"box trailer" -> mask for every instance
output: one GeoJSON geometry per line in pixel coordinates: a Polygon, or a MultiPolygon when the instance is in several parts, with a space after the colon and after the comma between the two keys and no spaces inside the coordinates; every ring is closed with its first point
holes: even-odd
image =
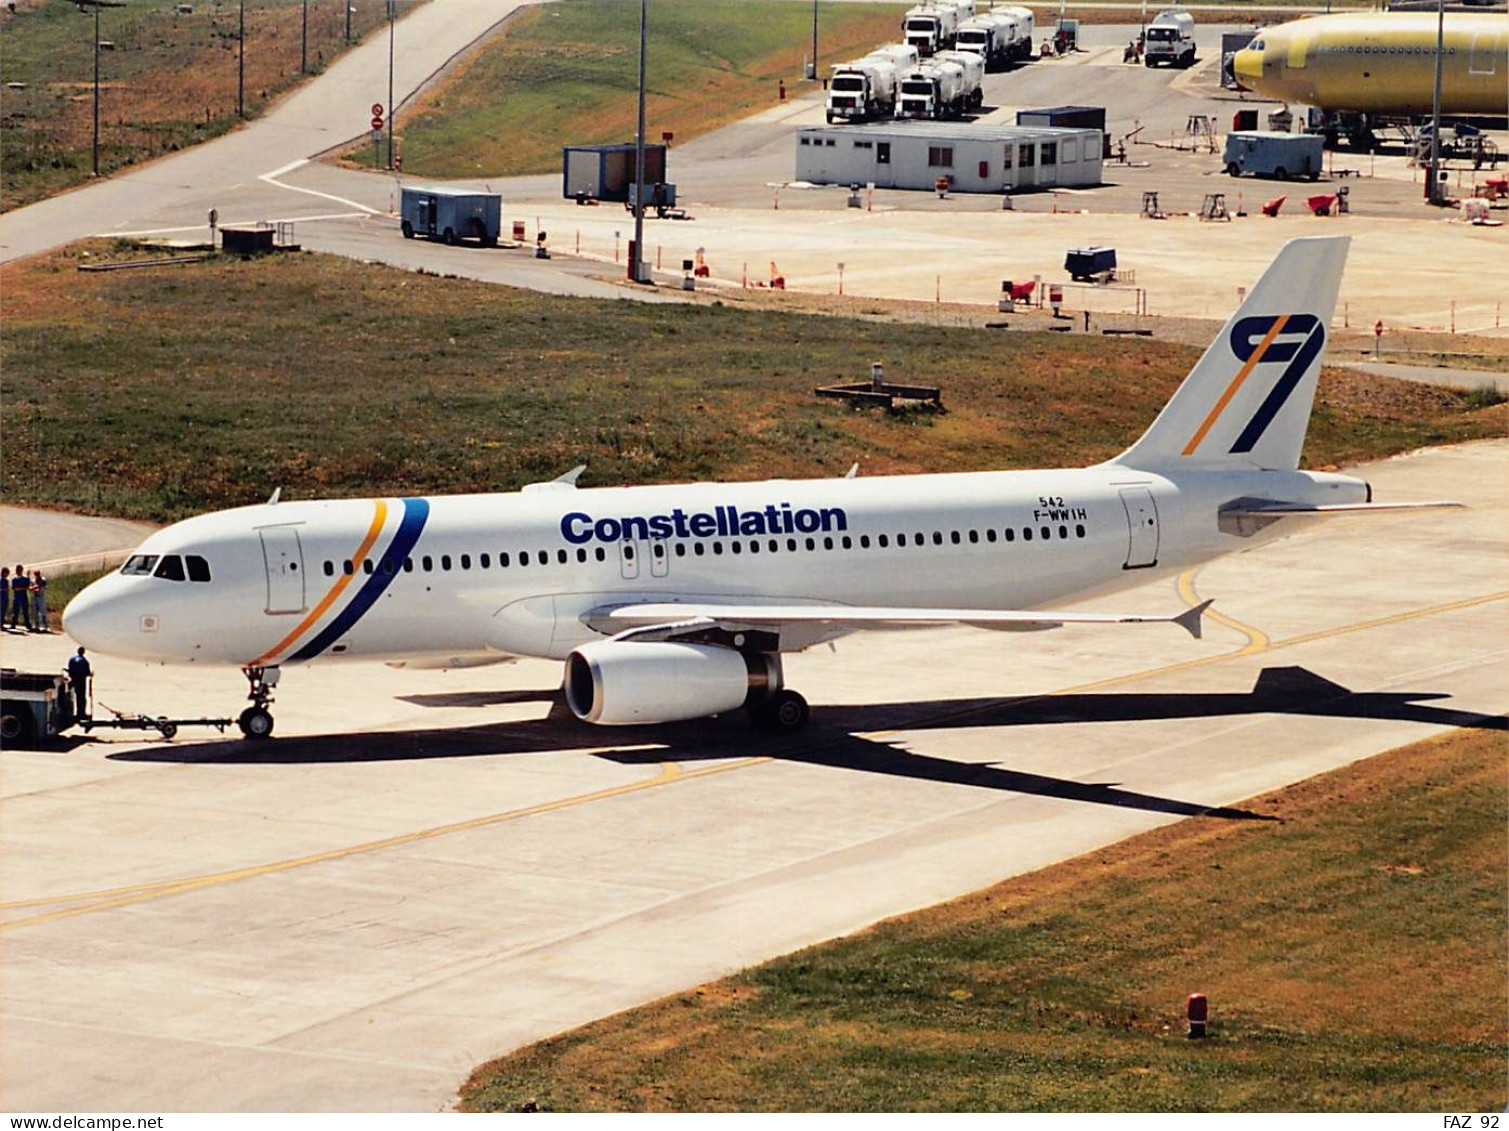
{"type": "Polygon", "coordinates": [[[1115,249],[1110,247],[1088,247],[1068,250],[1064,267],[1074,281],[1090,281],[1105,280],[1113,277],[1117,266],[1117,258],[1115,249]]]}
{"type": "Polygon", "coordinates": [[[1296,134],[1268,131],[1233,131],[1227,135],[1223,160],[1226,172],[1234,177],[1250,174],[1284,180],[1302,177],[1316,181],[1322,171],[1324,138],[1320,135],[1296,134]]]}
{"type": "Polygon", "coordinates": [[[406,186],[402,188],[400,213],[402,234],[406,238],[421,236],[455,244],[464,239],[471,239],[486,247],[496,246],[499,238],[501,223],[501,196],[497,194],[442,187],[406,186]]]}
{"type": "MultiPolygon", "coordinates": [[[[636,145],[628,143],[564,147],[563,152],[563,197],[580,201],[592,200],[631,203],[636,172],[636,145]]],[[[645,144],[644,149],[644,182],[645,186],[664,185],[666,181],[667,147],[663,144],[645,144]]],[[[673,186],[667,186],[672,200],[674,196],[673,186]]],[[[646,187],[646,202],[653,196],[646,187]]]]}

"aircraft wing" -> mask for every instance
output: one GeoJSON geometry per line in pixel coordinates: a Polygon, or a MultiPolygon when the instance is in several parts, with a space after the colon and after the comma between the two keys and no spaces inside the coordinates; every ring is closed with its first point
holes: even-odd
{"type": "Polygon", "coordinates": [[[606,621],[634,633],[635,640],[648,638],[635,629],[648,628],[665,629],[668,636],[715,627],[731,631],[748,630],[778,632],[784,627],[818,627],[846,631],[959,624],[1006,630],[1033,631],[1071,624],[1108,625],[1159,623],[1177,624],[1197,639],[1201,637],[1201,618],[1212,602],[1208,600],[1173,616],[1041,611],[845,606],[841,605],[787,605],[684,603],[650,603],[622,606],[608,611],[606,621]]]}

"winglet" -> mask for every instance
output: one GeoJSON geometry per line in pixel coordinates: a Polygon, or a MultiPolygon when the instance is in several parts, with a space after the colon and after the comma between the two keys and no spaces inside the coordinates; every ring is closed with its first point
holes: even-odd
{"type": "Polygon", "coordinates": [[[1213,603],[1213,599],[1208,599],[1198,605],[1173,618],[1173,622],[1188,631],[1194,639],[1202,639],[1202,618],[1204,614],[1213,603]]]}

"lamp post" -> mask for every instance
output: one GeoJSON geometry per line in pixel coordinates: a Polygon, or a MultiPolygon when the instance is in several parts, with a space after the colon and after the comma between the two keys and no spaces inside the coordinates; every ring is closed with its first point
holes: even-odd
{"type": "Polygon", "coordinates": [[[301,40],[301,63],[300,74],[307,74],[308,70],[307,57],[308,25],[308,0],[303,0],[302,11],[301,40]]]}
{"type": "Polygon", "coordinates": [[[245,115],[244,110],[244,14],[245,0],[239,0],[238,7],[238,79],[237,112],[238,117],[244,119],[245,115]]]}
{"type": "Polygon", "coordinates": [[[396,12],[396,0],[387,0],[387,12],[390,26],[388,91],[387,150],[387,167],[391,170],[394,166],[394,120],[397,114],[393,96],[394,90],[394,55],[396,12]]]}
{"type": "Polygon", "coordinates": [[[81,13],[93,9],[93,84],[92,174],[97,177],[100,173],[100,38],[101,33],[100,12],[103,7],[121,7],[125,4],[119,0],[75,0],[81,13]]]}
{"type": "Polygon", "coordinates": [[[1439,172],[1442,75],[1444,35],[1444,0],[1438,0],[1438,31],[1435,60],[1432,126],[1429,167],[1429,181],[1427,186],[1426,199],[1433,204],[1440,204],[1439,172]]]}
{"type": "Polygon", "coordinates": [[[638,88],[638,115],[635,159],[634,240],[630,266],[630,278],[637,283],[650,282],[645,270],[643,251],[644,179],[645,152],[647,0],[641,0],[638,88]]]}
{"type": "Polygon", "coordinates": [[[97,177],[99,173],[100,142],[99,137],[100,111],[99,99],[100,87],[100,7],[97,3],[94,8],[93,49],[93,122],[92,145],[92,174],[97,177]]]}
{"type": "Polygon", "coordinates": [[[810,78],[815,81],[818,75],[818,0],[814,0],[813,7],[812,49],[810,78]]]}
{"type": "Polygon", "coordinates": [[[349,45],[351,41],[351,18],[353,10],[353,6],[351,0],[347,0],[345,7],[345,31],[344,36],[345,42],[349,45]]]}

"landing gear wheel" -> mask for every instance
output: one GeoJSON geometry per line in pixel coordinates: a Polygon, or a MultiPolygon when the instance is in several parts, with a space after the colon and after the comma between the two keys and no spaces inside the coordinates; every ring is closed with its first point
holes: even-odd
{"type": "Polygon", "coordinates": [[[273,729],[273,718],[268,708],[273,700],[271,691],[278,681],[279,669],[275,666],[266,668],[250,667],[242,669],[250,684],[249,698],[252,705],[244,709],[238,718],[238,726],[246,738],[253,740],[264,740],[270,737],[273,729]]]}
{"type": "Polygon", "coordinates": [[[801,694],[789,689],[782,689],[750,710],[751,717],[761,729],[777,733],[795,733],[807,725],[810,713],[808,703],[801,694]]]}
{"type": "Polygon", "coordinates": [[[246,738],[254,740],[264,740],[271,736],[274,723],[273,716],[264,708],[252,706],[245,709],[238,718],[238,725],[246,738]]]}

